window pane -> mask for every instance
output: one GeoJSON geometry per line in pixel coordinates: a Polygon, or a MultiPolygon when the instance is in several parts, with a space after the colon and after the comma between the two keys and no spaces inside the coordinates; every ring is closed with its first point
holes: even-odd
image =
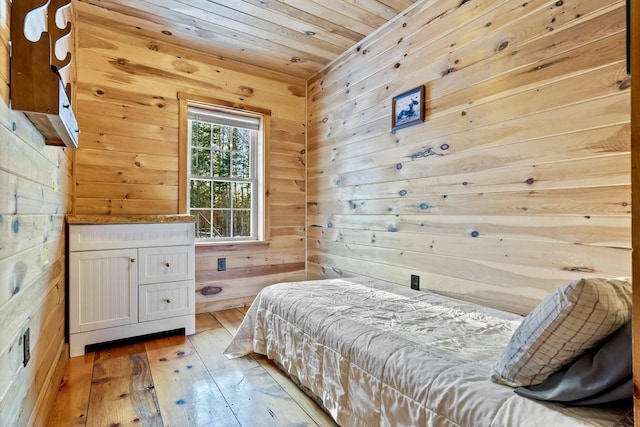
{"type": "Polygon", "coordinates": [[[255,238],[256,221],[257,215],[251,210],[256,208],[254,198],[261,196],[252,191],[258,185],[254,168],[263,161],[252,156],[259,155],[256,144],[261,130],[259,119],[256,123],[257,128],[244,128],[246,121],[241,113],[236,121],[231,120],[236,114],[230,111],[223,114],[198,114],[189,110],[189,123],[191,135],[190,145],[189,210],[196,218],[196,235],[197,239],[220,240],[255,238]],[[222,116],[228,120],[219,121],[222,116]]]}
{"type": "Polygon", "coordinates": [[[233,210],[233,236],[236,237],[251,236],[251,212],[248,210],[233,210]]]}
{"type": "Polygon", "coordinates": [[[211,212],[210,210],[191,210],[189,214],[195,216],[195,238],[209,238],[213,237],[212,232],[212,225],[210,216],[211,212]]]}
{"type": "Polygon", "coordinates": [[[234,187],[233,202],[233,207],[237,209],[251,209],[251,183],[235,183],[234,187]]]}
{"type": "Polygon", "coordinates": [[[192,146],[199,147],[210,147],[211,141],[211,136],[212,128],[211,124],[203,122],[192,121],[192,146]]]}
{"type": "Polygon", "coordinates": [[[250,178],[250,159],[248,153],[234,152],[232,156],[232,176],[242,178],[250,178]]]}
{"type": "Polygon", "coordinates": [[[215,131],[215,137],[216,135],[215,141],[216,143],[214,147],[222,151],[228,151],[230,148],[230,134],[232,129],[227,126],[214,125],[215,131]]]}
{"type": "Polygon", "coordinates": [[[220,209],[223,208],[227,209],[231,208],[231,183],[227,182],[214,182],[214,190],[213,203],[212,207],[220,209]]]}
{"type": "Polygon", "coordinates": [[[211,208],[211,182],[202,180],[191,180],[190,191],[190,208],[211,208]]]}
{"type": "Polygon", "coordinates": [[[247,129],[241,129],[235,128],[233,132],[233,137],[231,149],[237,151],[249,152],[250,146],[251,135],[251,131],[247,129]]]}
{"type": "Polygon", "coordinates": [[[213,225],[217,237],[231,237],[231,227],[230,219],[231,211],[227,210],[215,210],[212,212],[213,220],[213,225]]]}
{"type": "Polygon", "coordinates": [[[217,150],[212,153],[213,159],[213,165],[212,176],[217,177],[230,177],[231,159],[231,153],[228,151],[217,151],[217,150]]]}
{"type": "Polygon", "coordinates": [[[211,176],[211,151],[208,149],[203,149],[196,148],[192,149],[191,162],[191,174],[199,176],[211,176]]]}

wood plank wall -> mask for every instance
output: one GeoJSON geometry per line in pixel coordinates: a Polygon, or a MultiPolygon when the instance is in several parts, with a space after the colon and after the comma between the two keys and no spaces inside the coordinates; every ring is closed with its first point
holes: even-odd
{"type": "Polygon", "coordinates": [[[420,275],[421,287],[524,314],[558,285],[583,276],[631,276],[630,107],[630,80],[626,72],[624,0],[506,1],[424,0],[308,81],[308,277],[313,278],[367,275],[408,285],[412,274],[420,275]],[[426,85],[426,123],[391,132],[391,97],[421,85],[426,85]]]}
{"type": "Polygon", "coordinates": [[[80,1],[76,5],[79,21],[78,117],[81,132],[75,163],[75,214],[180,214],[178,203],[178,91],[205,97],[272,110],[270,153],[271,187],[267,190],[270,206],[271,242],[265,245],[236,245],[200,247],[196,249],[196,310],[200,312],[248,303],[263,286],[277,282],[304,279],[305,157],[305,81],[234,63],[171,45],[143,36],[131,36],[131,26],[147,29],[152,23],[122,16],[115,17],[122,27],[107,26],[104,19],[110,12],[80,1]],[[227,270],[221,273],[216,270],[218,257],[226,257],[227,270]]]}
{"type": "Polygon", "coordinates": [[[9,21],[10,0],[1,0],[0,6],[0,251],[0,424],[7,426],[43,425],[55,398],[67,361],[64,339],[65,323],[65,240],[64,219],[72,204],[72,150],[63,148],[45,146],[43,138],[23,114],[9,109],[9,21]],[[30,361],[23,366],[23,332],[30,330],[30,361]]]}

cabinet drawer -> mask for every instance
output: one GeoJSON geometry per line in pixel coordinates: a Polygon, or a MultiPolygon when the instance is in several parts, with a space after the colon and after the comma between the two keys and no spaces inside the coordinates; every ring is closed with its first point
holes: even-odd
{"type": "Polygon", "coordinates": [[[69,225],[69,251],[80,251],[150,247],[158,247],[174,245],[188,245],[193,243],[194,235],[194,223],[156,223],[152,224],[129,224],[69,225]]]}
{"type": "Polygon", "coordinates": [[[195,276],[195,255],[193,246],[172,246],[170,247],[144,248],[139,249],[139,255],[140,259],[138,284],[144,284],[158,283],[185,280],[192,280],[195,276]]]}
{"type": "Polygon", "coordinates": [[[193,314],[195,310],[195,285],[193,281],[183,281],[179,282],[164,283],[139,286],[139,321],[141,322],[161,319],[189,314],[193,314]]]}

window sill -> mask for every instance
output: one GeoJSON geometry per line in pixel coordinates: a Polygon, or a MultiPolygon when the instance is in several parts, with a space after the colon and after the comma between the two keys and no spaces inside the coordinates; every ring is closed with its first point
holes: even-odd
{"type": "Polygon", "coordinates": [[[269,249],[270,241],[237,241],[233,242],[196,242],[195,244],[197,253],[229,252],[232,251],[261,250],[269,249]]]}

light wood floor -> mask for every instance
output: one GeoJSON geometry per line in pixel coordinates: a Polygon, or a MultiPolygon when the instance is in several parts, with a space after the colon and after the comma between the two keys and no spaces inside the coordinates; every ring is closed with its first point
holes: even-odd
{"type": "Polygon", "coordinates": [[[71,359],[54,408],[49,419],[49,426],[160,426],[169,427],[200,426],[336,426],[326,413],[301,391],[268,360],[257,355],[230,360],[222,354],[243,317],[245,310],[233,309],[196,315],[196,334],[188,337],[181,336],[164,338],[97,351],[71,359]]]}

